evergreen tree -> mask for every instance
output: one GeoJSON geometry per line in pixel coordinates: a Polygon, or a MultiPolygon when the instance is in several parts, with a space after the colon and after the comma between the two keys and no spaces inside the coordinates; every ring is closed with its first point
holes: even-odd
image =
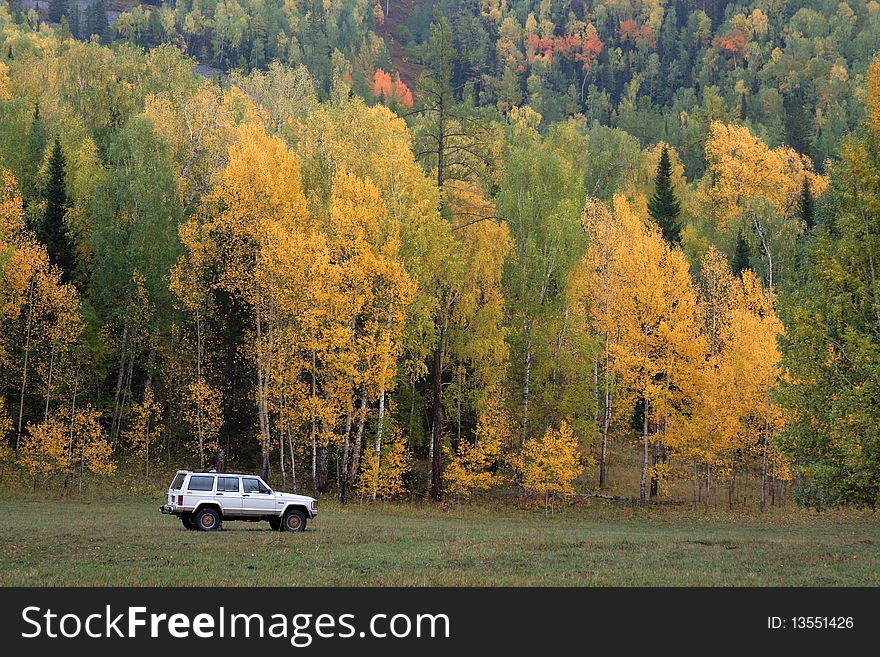
{"type": "Polygon", "coordinates": [[[798,202],[797,215],[804,223],[807,232],[811,231],[815,225],[815,200],[810,187],[809,180],[805,177],[803,181],[802,190],[798,202]]]}
{"type": "Polygon", "coordinates": [[[658,224],[662,231],[664,239],[671,244],[680,244],[681,224],[678,219],[681,207],[672,187],[671,176],[671,163],[668,152],[668,148],[664,145],[662,151],[655,181],[655,192],[649,202],[648,208],[651,218],[658,224]]]}
{"type": "Polygon", "coordinates": [[[785,114],[785,120],[784,127],[786,144],[801,154],[809,155],[812,148],[812,139],[809,124],[803,103],[798,98],[787,98],[784,104],[785,114]]]}
{"type": "Polygon", "coordinates": [[[78,40],[81,36],[81,14],[79,5],[77,2],[73,2],[68,11],[68,17],[70,29],[72,36],[78,40]]]}
{"type": "Polygon", "coordinates": [[[109,27],[107,16],[107,5],[106,0],[98,0],[95,3],[87,7],[85,11],[85,29],[83,33],[83,37],[88,38],[93,35],[97,35],[103,40],[108,31],[109,27]]]}
{"type": "Polygon", "coordinates": [[[45,202],[45,209],[36,226],[36,232],[39,239],[46,247],[51,261],[62,270],[62,280],[66,282],[73,278],[74,256],[73,246],[67,233],[65,218],[68,207],[68,199],[66,189],[66,162],[59,136],[56,135],[49,158],[46,184],[42,195],[45,202]]]}
{"type": "Polygon", "coordinates": [[[50,0],[48,8],[48,18],[50,22],[56,23],[60,23],[63,16],[67,15],[69,11],[68,0],[50,0]]]}
{"type": "Polygon", "coordinates": [[[742,272],[750,268],[750,248],[741,231],[738,234],[734,254],[731,265],[732,271],[737,277],[741,276],[742,272]]]}
{"type": "Polygon", "coordinates": [[[38,172],[43,162],[47,145],[47,136],[42,121],[39,103],[37,103],[34,109],[31,126],[27,141],[27,154],[24,171],[22,177],[22,190],[24,199],[26,203],[34,199],[36,194],[38,172]]]}

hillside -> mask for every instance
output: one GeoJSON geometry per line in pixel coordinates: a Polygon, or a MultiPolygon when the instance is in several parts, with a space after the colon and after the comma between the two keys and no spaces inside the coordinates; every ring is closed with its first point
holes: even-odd
{"type": "Polygon", "coordinates": [[[0,14],[0,472],[21,487],[71,492],[135,472],[147,486],[160,466],[258,470],[271,484],[347,501],[362,499],[512,499],[542,503],[597,494],[648,503],[766,510],[777,504],[874,507],[880,497],[880,359],[877,260],[880,256],[880,59],[880,6],[875,2],[672,0],[418,2],[207,0],[132,7],[109,23],[107,3],[47,5],[55,29],[15,1],[0,14]]]}

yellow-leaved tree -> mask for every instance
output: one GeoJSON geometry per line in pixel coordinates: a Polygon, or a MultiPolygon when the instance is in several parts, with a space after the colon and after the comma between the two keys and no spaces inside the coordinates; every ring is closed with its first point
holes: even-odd
{"type": "Polygon", "coordinates": [[[460,440],[455,451],[448,447],[446,456],[447,466],[445,476],[448,491],[458,497],[468,497],[473,494],[485,491],[498,484],[501,478],[498,469],[503,447],[508,443],[511,437],[510,422],[499,396],[492,396],[487,403],[486,411],[480,414],[473,442],[465,438],[460,440]]]}
{"type": "Polygon", "coordinates": [[[522,479],[523,486],[526,490],[538,493],[543,493],[545,501],[545,512],[548,510],[550,495],[557,493],[570,493],[574,491],[574,482],[583,470],[579,448],[579,441],[574,435],[569,424],[563,420],[557,429],[549,427],[541,438],[534,437],[527,440],[516,458],[516,465],[522,479]]]}
{"type": "Polygon", "coordinates": [[[190,380],[181,389],[184,411],[184,417],[193,432],[191,447],[199,459],[199,468],[204,470],[207,456],[219,450],[218,436],[223,420],[220,392],[208,382],[210,344],[207,326],[209,318],[216,310],[214,306],[211,273],[213,265],[213,251],[210,240],[204,234],[205,224],[196,217],[180,226],[179,233],[185,251],[171,271],[169,287],[190,320],[191,330],[183,350],[195,362],[190,365],[191,371],[183,373],[190,380]]]}
{"type": "Polygon", "coordinates": [[[642,432],[643,461],[639,497],[642,504],[647,499],[649,479],[651,497],[657,495],[666,472],[666,448],[674,449],[687,440],[686,418],[697,392],[697,376],[704,359],[704,340],[699,330],[696,312],[696,293],[685,256],[680,249],[669,246],[655,224],[637,215],[623,196],[615,196],[613,210],[594,200],[587,203],[583,223],[590,239],[588,251],[576,275],[582,278],[579,307],[589,315],[589,322],[604,343],[605,414],[603,420],[603,444],[612,414],[609,396],[615,399],[620,415],[638,417],[642,432]]]}
{"type": "Polygon", "coordinates": [[[9,69],[5,62],[0,62],[0,101],[10,100],[12,96],[10,89],[9,69]]]}
{"type": "Polygon", "coordinates": [[[363,496],[368,496],[372,499],[388,499],[406,492],[405,479],[412,467],[412,455],[407,443],[407,439],[399,428],[395,426],[390,429],[386,438],[382,444],[378,454],[373,450],[368,450],[363,459],[364,463],[355,482],[355,489],[363,496]]]}
{"type": "Polygon", "coordinates": [[[779,380],[781,355],[777,342],[784,328],[775,313],[773,292],[764,287],[753,272],[747,268],[740,276],[734,276],[724,256],[712,247],[702,259],[699,310],[703,333],[707,340],[708,350],[705,366],[699,376],[700,386],[698,400],[689,419],[689,442],[680,446],[681,456],[704,468],[704,478],[695,481],[694,502],[698,496],[698,486],[705,482],[707,508],[711,503],[711,480],[713,468],[728,480],[728,505],[734,505],[737,470],[747,467],[746,458],[753,454],[762,465],[762,501],[768,475],[778,471],[782,479],[787,477],[773,445],[772,436],[782,428],[783,416],[771,395],[779,380]]]}
{"type": "Polygon", "coordinates": [[[702,181],[697,199],[720,231],[725,232],[731,229],[737,232],[755,236],[766,259],[768,287],[772,290],[784,263],[779,261],[783,253],[793,257],[794,249],[792,245],[795,239],[805,228],[796,216],[797,203],[804,185],[808,185],[814,197],[821,195],[828,186],[828,179],[815,173],[810,159],[785,146],[771,149],[745,126],[729,125],[717,121],[712,123],[705,149],[707,166],[707,172],[702,181]]]}
{"type": "Polygon", "coordinates": [[[162,411],[162,405],[155,397],[152,386],[148,386],[145,391],[142,402],[136,402],[132,405],[129,425],[124,434],[129,443],[132,452],[143,459],[145,479],[149,480],[150,466],[150,451],[163,432],[162,411]]]}
{"type": "Polygon", "coordinates": [[[72,284],[62,282],[60,269],[51,263],[46,249],[26,225],[23,203],[16,180],[4,170],[0,175],[0,291],[0,365],[13,371],[18,385],[15,415],[15,455],[35,478],[48,475],[65,468],[65,423],[61,415],[68,406],[63,396],[73,387],[71,408],[76,409],[76,385],[78,381],[77,346],[83,327],[78,293],[72,284]],[[29,401],[42,417],[25,425],[25,407],[29,401]]]}
{"type": "Polygon", "coordinates": [[[236,129],[236,141],[229,149],[227,165],[218,173],[208,203],[218,210],[202,229],[220,269],[216,286],[230,294],[249,311],[250,325],[247,332],[245,355],[252,364],[255,374],[255,402],[258,418],[262,476],[268,479],[273,438],[271,411],[279,406],[278,381],[287,351],[298,348],[297,320],[312,306],[312,290],[322,282],[313,275],[316,261],[323,261],[323,242],[312,221],[302,189],[298,159],[279,138],[267,135],[261,125],[247,122],[236,129]]]}

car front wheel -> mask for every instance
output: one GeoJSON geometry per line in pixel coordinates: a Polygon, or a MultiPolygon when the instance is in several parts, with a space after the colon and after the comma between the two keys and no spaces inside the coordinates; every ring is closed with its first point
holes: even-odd
{"type": "Polygon", "coordinates": [[[208,508],[198,512],[195,518],[195,523],[198,530],[205,531],[213,531],[219,529],[221,522],[220,514],[215,509],[208,508]]]}
{"type": "Polygon", "coordinates": [[[295,510],[291,510],[285,514],[283,521],[283,527],[286,531],[297,532],[304,531],[306,524],[306,517],[301,511],[295,510]]]}

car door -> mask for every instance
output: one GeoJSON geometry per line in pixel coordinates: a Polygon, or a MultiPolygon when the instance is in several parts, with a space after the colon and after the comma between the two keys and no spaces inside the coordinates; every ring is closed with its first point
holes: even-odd
{"type": "Polygon", "coordinates": [[[240,486],[240,478],[236,476],[218,476],[216,497],[222,508],[223,515],[229,517],[238,516],[242,514],[242,496],[240,486]]]}
{"type": "Polygon", "coordinates": [[[242,477],[242,513],[245,515],[255,516],[274,515],[276,506],[274,493],[269,489],[256,477],[242,477]]]}
{"type": "Polygon", "coordinates": [[[188,480],[185,501],[185,507],[192,508],[196,507],[200,502],[208,500],[216,500],[215,493],[215,476],[206,474],[192,474],[188,480]]]}

